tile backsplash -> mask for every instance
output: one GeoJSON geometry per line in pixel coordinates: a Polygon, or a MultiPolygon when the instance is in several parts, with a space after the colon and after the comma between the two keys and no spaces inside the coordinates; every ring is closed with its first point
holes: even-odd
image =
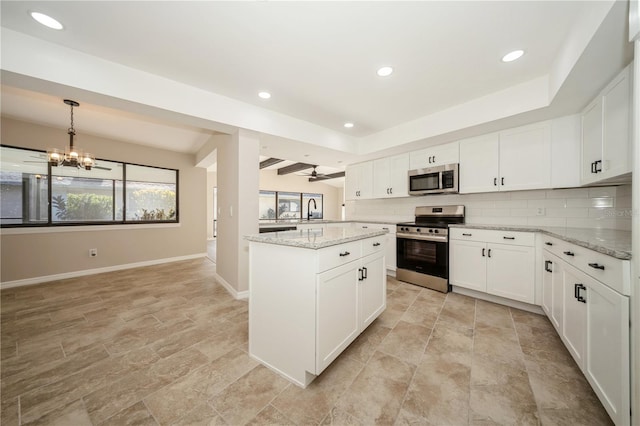
{"type": "Polygon", "coordinates": [[[345,205],[346,220],[390,221],[399,222],[414,220],[415,206],[444,205],[465,205],[467,223],[490,224],[601,228],[610,229],[631,230],[631,185],[601,187],[522,191],[470,194],[437,195],[386,199],[347,201],[345,205]]]}

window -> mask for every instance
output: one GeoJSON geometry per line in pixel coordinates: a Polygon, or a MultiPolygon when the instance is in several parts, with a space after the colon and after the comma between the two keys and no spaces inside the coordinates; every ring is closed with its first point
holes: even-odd
{"type": "Polygon", "coordinates": [[[261,220],[276,219],[276,192],[272,191],[262,191],[262,189],[259,193],[259,219],[261,220]]]}
{"type": "Polygon", "coordinates": [[[116,203],[117,195],[121,190],[117,191],[117,187],[122,188],[123,164],[113,162],[99,161],[96,167],[89,171],[70,167],[52,167],[52,178],[51,184],[52,194],[52,223],[105,222],[114,222],[122,219],[122,203],[116,203]]]}
{"type": "Polygon", "coordinates": [[[177,172],[173,170],[133,165],[127,165],[126,170],[126,221],[160,221],[175,220],[177,212],[176,196],[177,192],[177,172]]]}
{"type": "Polygon", "coordinates": [[[323,194],[290,192],[270,191],[261,190],[259,194],[259,219],[263,221],[272,220],[298,220],[307,218],[307,208],[310,199],[315,200],[310,203],[312,219],[323,219],[323,194]]]}
{"type": "Polygon", "coordinates": [[[45,152],[13,147],[0,146],[0,225],[5,226],[24,226],[72,224],[98,224],[156,222],[178,222],[178,171],[153,167],[99,160],[91,171],[69,167],[49,167],[45,152]]]}
{"type": "Polygon", "coordinates": [[[2,147],[0,153],[0,225],[33,225],[46,224],[48,220],[48,167],[45,153],[14,148],[2,147]]]}
{"type": "Polygon", "coordinates": [[[299,219],[301,216],[301,212],[300,203],[301,205],[300,193],[282,192],[278,192],[278,196],[277,200],[278,204],[278,219],[299,219]]]}

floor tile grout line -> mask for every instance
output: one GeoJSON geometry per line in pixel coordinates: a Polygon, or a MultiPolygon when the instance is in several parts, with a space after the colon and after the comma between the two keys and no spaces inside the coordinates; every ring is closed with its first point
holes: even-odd
{"type": "Polygon", "coordinates": [[[522,349],[522,344],[520,339],[520,335],[516,326],[516,322],[513,316],[513,308],[509,307],[509,312],[518,343],[518,347],[522,356],[523,363],[525,371],[527,375],[527,381],[535,402],[536,404],[536,409],[538,417],[538,421],[541,422],[541,408],[539,402],[539,398],[531,384],[531,377],[524,353],[522,349]]]}
{"type": "Polygon", "coordinates": [[[161,424],[147,405],[145,401],[146,398],[143,398],[141,401],[143,405],[149,414],[153,419],[156,423],[158,425],[160,425],[161,424]]]}

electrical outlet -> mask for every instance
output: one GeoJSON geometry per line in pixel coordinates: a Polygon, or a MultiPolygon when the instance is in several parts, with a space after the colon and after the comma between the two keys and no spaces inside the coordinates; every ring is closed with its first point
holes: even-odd
{"type": "Polygon", "coordinates": [[[98,252],[97,248],[92,248],[94,249],[89,249],[89,256],[92,257],[97,257],[98,253],[98,252]]]}
{"type": "Polygon", "coordinates": [[[544,216],[546,212],[545,213],[545,208],[539,207],[538,209],[537,207],[536,214],[538,216],[544,216]]]}

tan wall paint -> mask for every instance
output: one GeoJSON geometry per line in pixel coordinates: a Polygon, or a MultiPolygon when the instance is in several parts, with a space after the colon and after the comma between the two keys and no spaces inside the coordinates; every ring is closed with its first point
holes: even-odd
{"type": "Polygon", "coordinates": [[[206,203],[207,215],[207,239],[212,239],[214,234],[213,223],[214,218],[213,201],[213,193],[214,189],[217,185],[217,172],[207,172],[207,199],[206,203]]]}
{"type": "MultiPolygon", "coordinates": [[[[206,253],[206,170],[194,167],[194,155],[171,152],[85,134],[79,128],[76,144],[105,160],[124,161],[147,165],[179,169],[179,202],[180,226],[174,227],[115,229],[107,226],[97,231],[80,231],[75,226],[73,231],[8,235],[3,233],[0,237],[1,252],[0,257],[1,270],[0,281],[5,282],[94,269],[206,253]],[[87,251],[91,248],[98,248],[98,257],[90,258],[87,251]]],[[[2,117],[1,135],[3,144],[21,147],[45,150],[49,147],[64,147],[68,140],[65,129],[42,126],[2,117]]]]}
{"type": "Polygon", "coordinates": [[[260,170],[260,190],[284,191],[299,192],[322,193],[324,205],[323,219],[328,220],[341,220],[342,190],[336,187],[319,182],[315,183],[308,181],[308,177],[291,174],[280,176],[277,175],[277,170],[260,170]]]}

